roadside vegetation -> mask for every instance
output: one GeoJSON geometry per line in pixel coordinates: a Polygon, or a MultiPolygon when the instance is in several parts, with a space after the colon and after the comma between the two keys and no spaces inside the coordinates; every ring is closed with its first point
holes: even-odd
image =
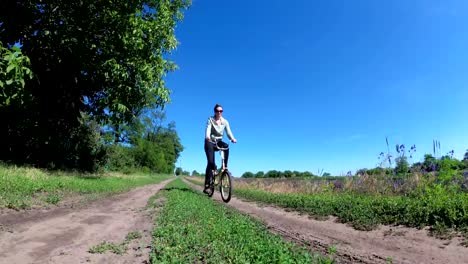
{"type": "Polygon", "coordinates": [[[439,186],[435,186],[422,189],[410,196],[381,196],[329,193],[320,193],[312,195],[293,193],[285,194],[268,192],[252,189],[235,188],[235,194],[240,197],[265,203],[278,205],[282,207],[304,212],[317,216],[337,216],[341,222],[350,224],[358,230],[372,230],[380,224],[389,224],[404,225],[412,227],[420,227],[431,226],[439,230],[452,228],[465,231],[468,226],[468,194],[449,191],[439,186]]]}
{"type": "MultiPolygon", "coordinates": [[[[395,167],[375,169],[369,174],[367,170],[361,170],[355,175],[334,178],[330,177],[321,179],[311,178],[307,179],[291,178],[259,178],[253,179],[237,178],[234,182],[234,194],[239,197],[264,203],[277,205],[284,208],[307,213],[319,219],[336,216],[340,222],[347,223],[359,230],[372,230],[381,224],[390,225],[402,225],[419,228],[430,227],[431,234],[441,238],[449,238],[461,234],[468,240],[468,174],[466,170],[466,165],[468,161],[468,151],[462,161],[454,159],[450,154],[437,158],[431,155],[425,155],[425,160],[412,168],[405,163],[406,156],[400,152],[395,167]]],[[[197,177],[190,177],[191,181],[198,184],[202,184],[202,179],[197,177]]],[[[403,152],[404,148],[399,146],[398,150],[403,152]]],[[[464,245],[468,245],[465,240],[464,245]]]]}
{"type": "MultiPolygon", "coordinates": [[[[348,191],[334,189],[332,184],[323,183],[323,189],[315,187],[314,193],[291,192],[287,193],[270,188],[270,192],[256,187],[262,185],[257,183],[249,186],[244,183],[235,182],[234,192],[236,196],[269,204],[274,204],[285,208],[308,213],[320,219],[330,215],[336,216],[342,223],[348,223],[358,230],[372,230],[380,224],[393,225],[402,225],[419,228],[429,226],[432,234],[442,238],[449,238],[459,233],[468,238],[468,193],[462,190],[458,184],[448,183],[426,182],[405,194],[397,195],[384,195],[377,193],[358,193],[359,188],[350,186],[348,191]]],[[[364,179],[371,182],[365,183],[361,182],[358,184],[375,184],[374,179],[369,177],[364,179]]],[[[347,184],[353,185],[353,181],[347,184]]]]}
{"type": "Polygon", "coordinates": [[[176,64],[167,57],[178,45],[175,33],[176,24],[183,19],[183,13],[190,5],[191,1],[120,1],[118,5],[112,1],[101,1],[98,6],[92,1],[81,1],[78,9],[75,2],[44,0],[29,0],[4,3],[0,9],[0,118],[2,122],[0,136],[0,208],[29,208],[38,204],[57,204],[69,195],[101,194],[125,191],[133,187],[161,180],[160,176],[155,177],[150,174],[173,174],[176,162],[183,150],[174,122],[166,121],[164,106],[170,102],[170,91],[164,83],[165,76],[176,69],[176,64]]]}
{"type": "Polygon", "coordinates": [[[65,172],[48,172],[40,169],[10,166],[3,166],[0,166],[0,208],[22,209],[53,204],[56,204],[68,197],[74,197],[75,201],[79,195],[81,198],[106,195],[127,191],[135,187],[153,183],[157,183],[174,176],[161,174],[139,173],[125,174],[119,173],[93,174],[89,174],[65,172]]]}
{"type": "Polygon", "coordinates": [[[218,204],[200,193],[194,191],[179,179],[172,182],[157,195],[165,199],[164,206],[156,221],[157,228],[153,231],[153,249],[151,256],[151,263],[333,263],[333,259],[316,255],[311,255],[307,250],[284,241],[278,236],[270,233],[263,225],[249,217],[241,214],[232,209],[218,204]]]}

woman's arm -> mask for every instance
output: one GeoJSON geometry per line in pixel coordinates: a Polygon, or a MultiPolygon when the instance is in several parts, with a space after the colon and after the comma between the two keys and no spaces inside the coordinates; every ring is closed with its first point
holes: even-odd
{"type": "Polygon", "coordinates": [[[210,118],[208,118],[205,132],[205,139],[206,141],[210,141],[211,139],[210,135],[211,133],[211,126],[212,126],[210,118]]]}
{"type": "Polygon", "coordinates": [[[226,120],[225,119],[226,124],[225,129],[227,133],[228,138],[232,141],[230,142],[236,143],[237,141],[234,137],[230,128],[229,122],[226,120]]]}

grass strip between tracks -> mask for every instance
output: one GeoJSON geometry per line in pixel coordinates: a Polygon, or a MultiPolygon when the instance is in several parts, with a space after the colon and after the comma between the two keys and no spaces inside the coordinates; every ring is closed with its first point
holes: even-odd
{"type": "Polygon", "coordinates": [[[206,196],[190,188],[179,179],[172,182],[159,193],[166,201],[156,221],[156,228],[153,233],[153,250],[151,254],[151,263],[334,263],[331,258],[321,256],[317,254],[312,255],[305,249],[283,240],[280,236],[269,233],[265,226],[248,216],[239,213],[233,209],[217,203],[206,196]]]}

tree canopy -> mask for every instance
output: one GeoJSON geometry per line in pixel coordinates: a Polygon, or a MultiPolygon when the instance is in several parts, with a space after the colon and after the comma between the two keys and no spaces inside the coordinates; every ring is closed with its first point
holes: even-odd
{"type": "Polygon", "coordinates": [[[0,3],[0,38],[2,57],[10,56],[7,63],[0,64],[0,69],[8,74],[0,74],[0,87],[4,95],[0,99],[0,117],[2,124],[0,135],[0,160],[18,163],[29,163],[41,166],[82,167],[85,160],[96,159],[102,154],[99,147],[94,146],[84,147],[86,142],[96,141],[102,127],[111,127],[118,131],[138,118],[145,109],[162,109],[170,100],[170,91],[164,83],[164,75],[176,69],[176,65],[165,57],[178,45],[174,32],[177,22],[183,18],[182,10],[190,5],[189,0],[140,0],[122,1],[106,0],[102,1],[34,0],[19,1],[7,0],[0,3]],[[14,104],[10,102],[15,98],[30,98],[14,104]],[[32,71],[33,78],[28,78],[32,71]]]}

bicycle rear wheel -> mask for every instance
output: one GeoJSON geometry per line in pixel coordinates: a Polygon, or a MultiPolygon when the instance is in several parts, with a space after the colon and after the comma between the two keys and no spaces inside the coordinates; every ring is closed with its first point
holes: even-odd
{"type": "Polygon", "coordinates": [[[232,176],[230,172],[226,170],[222,172],[220,179],[220,191],[222,200],[226,203],[227,203],[230,201],[232,192],[232,176]]]}

